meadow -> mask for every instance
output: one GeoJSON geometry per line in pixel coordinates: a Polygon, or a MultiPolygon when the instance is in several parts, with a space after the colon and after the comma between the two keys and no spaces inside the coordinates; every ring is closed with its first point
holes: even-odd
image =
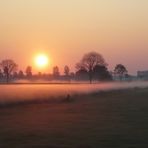
{"type": "Polygon", "coordinates": [[[135,83],[124,83],[122,84],[118,83],[96,84],[91,85],[87,84],[59,84],[53,85],[43,84],[39,85],[35,84],[29,85],[30,84],[19,85],[21,84],[1,85],[0,88],[0,137],[0,147],[9,148],[48,148],[117,148],[147,148],[148,146],[148,93],[148,82],[137,82],[135,83]],[[70,94],[70,100],[65,100],[66,94],[70,94]]]}

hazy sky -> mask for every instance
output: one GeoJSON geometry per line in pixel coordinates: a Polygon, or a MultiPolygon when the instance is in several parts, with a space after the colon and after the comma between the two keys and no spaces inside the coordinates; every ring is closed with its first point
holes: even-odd
{"type": "Polygon", "coordinates": [[[129,73],[136,73],[137,70],[148,70],[148,0],[0,0],[0,60],[7,58],[11,58],[19,64],[19,68],[24,70],[27,65],[33,65],[33,59],[36,54],[43,51],[50,55],[51,61],[51,65],[49,68],[50,73],[52,70],[51,66],[58,65],[62,68],[65,64],[70,65],[74,70],[75,63],[79,61],[84,53],[91,51],[97,51],[103,55],[109,65],[109,69],[112,70],[117,63],[121,63],[128,67],[129,73]]]}

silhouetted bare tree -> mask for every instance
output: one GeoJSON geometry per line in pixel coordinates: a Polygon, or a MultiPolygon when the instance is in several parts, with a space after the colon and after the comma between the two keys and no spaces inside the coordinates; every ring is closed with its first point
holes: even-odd
{"type": "Polygon", "coordinates": [[[32,67],[30,66],[29,65],[26,69],[26,76],[29,78],[33,77],[32,76],[32,67]]]}
{"type": "Polygon", "coordinates": [[[10,75],[17,70],[17,65],[14,61],[10,59],[5,59],[7,60],[3,60],[0,64],[1,68],[2,67],[4,74],[6,77],[7,84],[9,81],[10,75]]]}
{"type": "Polygon", "coordinates": [[[70,68],[66,65],[64,68],[64,72],[66,76],[69,76],[70,70],[70,68]]]}
{"type": "Polygon", "coordinates": [[[128,72],[125,66],[121,64],[117,64],[114,70],[114,74],[117,76],[119,76],[120,80],[120,82],[123,78],[128,72]]]}
{"type": "Polygon", "coordinates": [[[86,54],[85,54],[80,62],[76,64],[76,69],[86,69],[89,75],[89,80],[91,84],[92,82],[93,70],[96,65],[100,65],[105,66],[107,65],[102,55],[96,52],[90,52],[86,54]]]}
{"type": "Polygon", "coordinates": [[[60,75],[59,68],[60,67],[57,66],[53,67],[53,75],[54,77],[58,77],[60,75]]]}

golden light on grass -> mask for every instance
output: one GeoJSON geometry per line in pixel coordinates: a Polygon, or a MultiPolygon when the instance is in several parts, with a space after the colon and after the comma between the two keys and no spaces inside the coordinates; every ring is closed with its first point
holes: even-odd
{"type": "Polygon", "coordinates": [[[43,54],[40,54],[35,57],[35,62],[36,66],[40,68],[44,68],[48,66],[49,62],[49,59],[47,55],[43,54]]]}

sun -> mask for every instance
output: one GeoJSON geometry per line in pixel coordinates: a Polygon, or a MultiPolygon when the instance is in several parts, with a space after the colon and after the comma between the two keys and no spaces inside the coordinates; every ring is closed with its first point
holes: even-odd
{"type": "Polygon", "coordinates": [[[38,54],[40,55],[37,55],[35,59],[35,63],[38,67],[42,68],[47,66],[49,63],[49,59],[47,55],[43,54],[38,54]]]}

